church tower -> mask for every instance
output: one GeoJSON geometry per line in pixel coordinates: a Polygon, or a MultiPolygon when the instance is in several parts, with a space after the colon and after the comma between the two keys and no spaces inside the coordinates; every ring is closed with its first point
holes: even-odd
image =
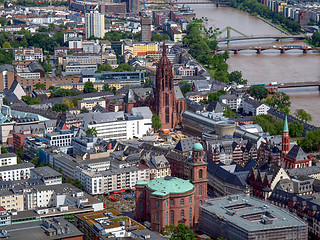
{"type": "Polygon", "coordinates": [[[176,101],[172,71],[172,67],[166,53],[166,46],[164,41],[163,47],[163,51],[162,56],[158,63],[157,67],[156,76],[156,80],[154,92],[155,108],[155,112],[160,118],[162,125],[162,129],[174,129],[177,122],[176,101]]]}
{"type": "Polygon", "coordinates": [[[194,221],[194,223],[198,222],[199,218],[199,206],[203,205],[204,204],[204,200],[207,199],[207,164],[204,160],[204,149],[201,143],[198,142],[194,144],[192,152],[192,160],[189,166],[191,171],[190,170],[191,176],[190,175],[191,181],[194,185],[196,190],[195,197],[194,221]]]}
{"type": "Polygon", "coordinates": [[[283,159],[287,154],[289,151],[289,144],[290,140],[289,133],[287,117],[286,115],[285,119],[283,132],[282,137],[282,151],[281,153],[283,159]]]}

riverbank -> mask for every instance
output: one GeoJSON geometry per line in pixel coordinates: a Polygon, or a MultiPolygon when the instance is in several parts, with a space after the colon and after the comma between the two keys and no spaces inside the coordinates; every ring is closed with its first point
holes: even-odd
{"type": "Polygon", "coordinates": [[[274,24],[268,20],[263,18],[260,16],[255,16],[264,22],[275,28],[283,33],[287,35],[290,35],[290,33],[285,30],[279,26],[278,26],[274,24]]]}

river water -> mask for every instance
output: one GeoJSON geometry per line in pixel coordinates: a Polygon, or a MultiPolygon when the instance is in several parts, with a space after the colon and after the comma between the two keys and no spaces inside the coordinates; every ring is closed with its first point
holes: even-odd
{"type": "MultiPolygon", "coordinates": [[[[241,51],[237,54],[231,54],[228,60],[229,72],[236,70],[241,71],[245,79],[247,79],[249,84],[277,82],[314,81],[320,81],[320,53],[313,53],[303,54],[301,50],[289,50],[284,54],[280,54],[279,50],[265,50],[262,54],[258,54],[254,51],[247,50],[241,51]]],[[[244,12],[228,7],[216,7],[212,4],[189,5],[196,14],[197,18],[207,17],[208,21],[206,23],[207,27],[219,28],[221,30],[229,26],[247,35],[265,36],[276,35],[276,36],[283,35],[280,31],[259,19],[244,12]]],[[[317,88],[301,88],[299,89],[293,89],[283,90],[291,97],[291,113],[294,113],[295,109],[303,108],[312,115],[313,119],[311,123],[320,127],[320,94],[317,88]]],[[[300,45],[306,45],[301,41],[295,41],[288,39],[279,42],[271,40],[251,40],[231,42],[231,46],[241,47],[246,46],[250,47],[261,46],[300,45]]],[[[221,43],[220,48],[226,47],[226,43],[221,43]]],[[[231,36],[239,34],[231,32],[231,36]]]]}

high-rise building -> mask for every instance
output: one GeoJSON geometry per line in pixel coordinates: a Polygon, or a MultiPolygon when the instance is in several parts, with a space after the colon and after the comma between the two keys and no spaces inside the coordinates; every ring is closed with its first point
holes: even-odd
{"type": "Polygon", "coordinates": [[[105,33],[104,15],[96,11],[93,12],[87,13],[86,12],[85,19],[85,34],[86,38],[90,38],[90,36],[94,36],[98,38],[103,38],[105,33]]]}
{"type": "Polygon", "coordinates": [[[151,30],[152,18],[150,17],[141,17],[141,41],[144,42],[149,42],[151,41],[151,37],[152,35],[151,30]]]}

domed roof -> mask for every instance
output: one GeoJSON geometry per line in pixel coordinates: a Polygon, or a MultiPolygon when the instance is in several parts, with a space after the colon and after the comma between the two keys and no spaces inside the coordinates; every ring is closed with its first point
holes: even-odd
{"type": "Polygon", "coordinates": [[[204,150],[204,149],[201,143],[197,142],[193,145],[193,150],[201,151],[204,150]]]}
{"type": "Polygon", "coordinates": [[[154,191],[152,195],[164,196],[168,194],[174,194],[185,193],[190,191],[194,189],[194,185],[189,181],[174,177],[168,176],[167,177],[157,178],[150,181],[146,184],[148,188],[154,191]]]}

